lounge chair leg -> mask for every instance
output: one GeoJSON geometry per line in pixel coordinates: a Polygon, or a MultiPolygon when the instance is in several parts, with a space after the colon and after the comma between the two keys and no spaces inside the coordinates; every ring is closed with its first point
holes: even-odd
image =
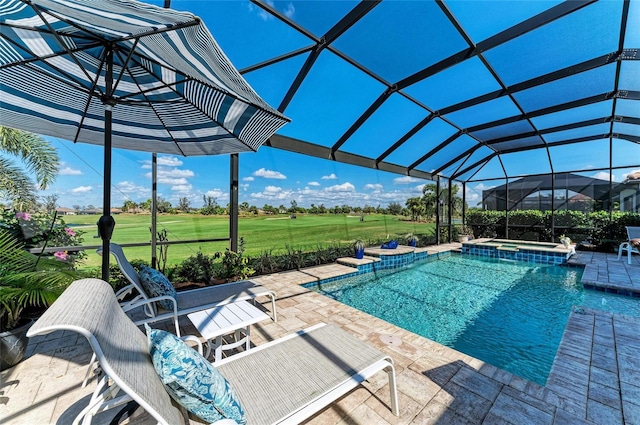
{"type": "Polygon", "coordinates": [[[274,322],[278,322],[277,321],[276,305],[275,294],[273,294],[269,297],[271,297],[272,310],[273,320],[274,322]]]}
{"type": "Polygon", "coordinates": [[[387,371],[388,376],[390,391],[391,408],[392,412],[396,416],[400,416],[396,383],[395,368],[392,363],[392,365],[386,368],[386,373],[387,371]]]}
{"type": "Polygon", "coordinates": [[[82,388],[85,388],[88,383],[90,374],[94,369],[94,365],[96,362],[96,356],[94,352],[88,365],[86,374],[82,383],[82,388]]]}

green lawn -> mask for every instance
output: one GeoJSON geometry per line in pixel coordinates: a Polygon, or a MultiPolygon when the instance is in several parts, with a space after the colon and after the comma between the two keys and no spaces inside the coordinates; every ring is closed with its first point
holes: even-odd
{"type": "MultiPolygon", "coordinates": [[[[401,217],[388,215],[366,215],[361,222],[359,216],[337,215],[306,215],[298,214],[296,219],[290,219],[287,215],[273,216],[243,217],[239,218],[239,234],[245,241],[245,254],[251,256],[269,250],[276,252],[285,250],[287,246],[311,250],[320,245],[328,245],[334,243],[348,244],[357,239],[372,241],[403,236],[410,232],[419,235],[434,235],[434,223],[417,223],[401,220],[401,217]]],[[[227,238],[229,233],[229,222],[227,216],[205,216],[192,214],[158,215],[158,230],[166,229],[169,241],[216,238],[227,238]]],[[[114,217],[116,221],[116,227],[112,239],[116,243],[150,242],[151,215],[120,214],[114,217]]],[[[223,250],[228,246],[227,242],[170,245],[168,249],[168,264],[176,264],[201,250],[208,254],[223,250]]],[[[99,216],[64,216],[65,223],[76,229],[84,231],[84,245],[99,245],[101,240],[92,236],[97,235],[96,224],[99,216]]],[[[125,251],[129,259],[151,259],[150,247],[130,247],[125,251]]],[[[89,267],[98,267],[101,261],[94,251],[90,250],[85,265],[89,267]]]]}

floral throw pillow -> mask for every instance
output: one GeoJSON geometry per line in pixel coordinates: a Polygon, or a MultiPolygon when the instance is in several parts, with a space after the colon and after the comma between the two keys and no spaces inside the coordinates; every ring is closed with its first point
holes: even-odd
{"type": "Polygon", "coordinates": [[[227,380],[223,377],[211,363],[173,334],[160,330],[152,329],[145,324],[148,339],[150,353],[154,367],[170,396],[190,412],[208,422],[213,422],[223,419],[231,419],[242,425],[246,424],[246,418],[244,410],[237,396],[227,380]]]}
{"type": "MultiPolygon", "coordinates": [[[[177,294],[175,289],[169,280],[159,271],[147,266],[142,266],[138,274],[141,283],[144,289],[150,297],[166,296],[170,296],[175,299],[177,294]]],[[[169,300],[162,300],[158,302],[163,309],[173,310],[173,303],[169,300]]]]}

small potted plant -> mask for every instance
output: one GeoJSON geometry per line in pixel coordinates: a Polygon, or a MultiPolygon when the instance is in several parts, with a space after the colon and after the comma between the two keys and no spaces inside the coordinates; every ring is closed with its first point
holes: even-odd
{"type": "Polygon", "coordinates": [[[355,254],[355,258],[360,259],[364,258],[364,253],[365,245],[363,241],[359,239],[353,243],[354,252],[355,254]]]}
{"type": "Polygon", "coordinates": [[[408,245],[412,247],[416,247],[418,242],[418,238],[414,235],[412,234],[408,234],[407,237],[407,241],[408,245]]]}
{"type": "Polygon", "coordinates": [[[458,233],[458,240],[460,243],[464,243],[470,241],[468,240],[473,239],[473,233],[472,229],[468,226],[464,225],[462,225],[459,230],[458,233]]]}
{"type": "Polygon", "coordinates": [[[565,248],[568,249],[570,248],[571,243],[571,239],[563,234],[560,237],[560,241],[565,248]]]}

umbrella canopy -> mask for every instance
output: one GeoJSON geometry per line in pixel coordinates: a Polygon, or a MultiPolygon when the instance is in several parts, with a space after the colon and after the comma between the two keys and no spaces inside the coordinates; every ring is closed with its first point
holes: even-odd
{"type": "MultiPolygon", "coordinates": [[[[111,147],[189,156],[233,153],[254,151],[289,120],[260,98],[235,69],[197,16],[128,0],[8,0],[0,4],[0,84],[2,88],[0,107],[0,125],[79,142],[105,145],[104,173],[105,181],[103,216],[98,224],[105,251],[113,229],[113,220],[110,216],[111,147]]],[[[108,278],[108,256],[103,256],[103,278],[108,278]]]]}

